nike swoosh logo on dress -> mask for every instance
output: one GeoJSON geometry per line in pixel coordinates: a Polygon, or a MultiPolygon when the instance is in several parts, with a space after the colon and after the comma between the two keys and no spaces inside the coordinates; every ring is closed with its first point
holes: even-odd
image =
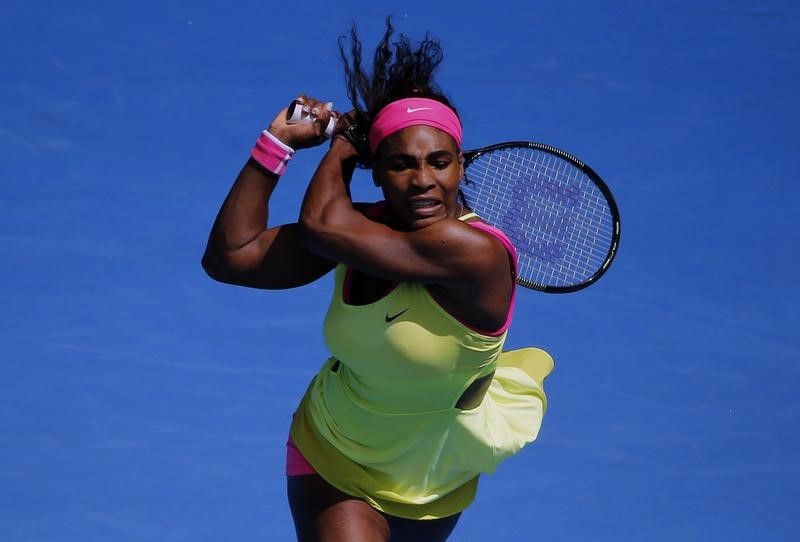
{"type": "Polygon", "coordinates": [[[385,320],[387,323],[391,322],[403,314],[409,309],[407,308],[402,311],[390,317],[388,313],[387,313],[385,317],[385,320]]]}

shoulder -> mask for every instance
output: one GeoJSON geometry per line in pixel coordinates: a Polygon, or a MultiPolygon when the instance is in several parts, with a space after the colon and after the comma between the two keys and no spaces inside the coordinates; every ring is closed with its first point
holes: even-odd
{"type": "Polygon", "coordinates": [[[513,276],[516,276],[518,263],[516,249],[507,235],[500,229],[486,222],[478,216],[473,213],[460,219],[465,228],[472,233],[471,239],[473,250],[479,251],[482,257],[475,261],[477,265],[477,271],[493,276],[504,276],[510,267],[513,276]]]}
{"type": "Polygon", "coordinates": [[[447,219],[442,226],[449,228],[459,240],[457,250],[452,253],[448,262],[454,273],[453,280],[439,285],[444,295],[437,300],[448,299],[449,303],[443,305],[448,311],[477,329],[498,330],[507,322],[510,303],[513,298],[516,273],[516,261],[514,255],[513,246],[504,244],[505,235],[481,221],[447,219]]]}
{"type": "Polygon", "coordinates": [[[466,218],[461,217],[463,221],[470,226],[475,228],[498,240],[513,259],[516,267],[517,256],[516,249],[508,236],[501,229],[490,224],[481,219],[480,217],[472,213],[473,216],[466,218]]]}
{"type": "Polygon", "coordinates": [[[438,257],[449,261],[450,265],[461,269],[463,273],[474,278],[492,276],[498,268],[503,268],[507,265],[500,265],[509,260],[509,250],[501,239],[502,234],[480,220],[462,220],[450,218],[441,220],[419,231],[418,235],[426,237],[425,247],[432,252],[430,256],[438,255],[438,257]]]}

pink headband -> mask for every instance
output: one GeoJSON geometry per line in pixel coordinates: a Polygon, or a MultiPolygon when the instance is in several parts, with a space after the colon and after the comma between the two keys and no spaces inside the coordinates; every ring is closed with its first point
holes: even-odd
{"type": "Polygon", "coordinates": [[[424,125],[434,127],[452,136],[460,149],[462,141],[462,130],[460,121],[454,111],[439,101],[426,98],[408,98],[391,102],[380,110],[372,123],[369,135],[370,152],[374,155],[380,143],[388,136],[406,127],[417,125],[424,125]]]}

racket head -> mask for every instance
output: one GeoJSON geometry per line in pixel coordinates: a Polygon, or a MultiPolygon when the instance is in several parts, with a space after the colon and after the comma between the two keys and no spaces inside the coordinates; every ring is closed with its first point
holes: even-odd
{"type": "Polygon", "coordinates": [[[565,293],[577,291],[595,283],[606,272],[617,253],[621,229],[619,210],[610,189],[595,171],[572,155],[549,145],[534,142],[512,141],[493,145],[472,151],[465,151],[465,178],[460,188],[466,205],[487,222],[505,232],[517,250],[519,261],[517,281],[521,286],[549,293],[565,293]]]}

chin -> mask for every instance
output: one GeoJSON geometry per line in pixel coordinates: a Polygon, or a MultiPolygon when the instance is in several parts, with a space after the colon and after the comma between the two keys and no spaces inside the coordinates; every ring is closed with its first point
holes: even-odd
{"type": "Polygon", "coordinates": [[[424,216],[416,216],[412,217],[406,222],[409,228],[413,230],[421,229],[447,217],[443,214],[434,214],[436,215],[424,216]]]}
{"type": "Polygon", "coordinates": [[[447,208],[443,205],[438,205],[435,209],[431,208],[427,213],[424,209],[422,212],[412,210],[405,206],[397,208],[389,207],[388,221],[401,229],[411,231],[421,229],[447,217],[447,208]]]}

